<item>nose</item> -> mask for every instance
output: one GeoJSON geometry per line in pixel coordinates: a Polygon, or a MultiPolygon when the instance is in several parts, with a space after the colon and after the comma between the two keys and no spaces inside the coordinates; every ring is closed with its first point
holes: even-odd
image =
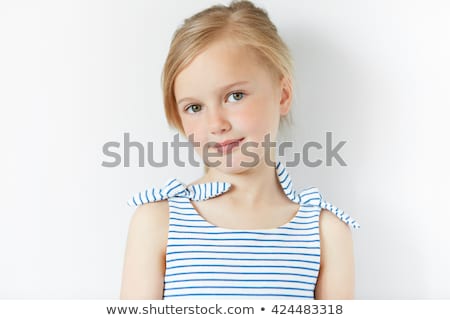
{"type": "Polygon", "coordinates": [[[210,134],[217,135],[221,135],[227,132],[231,129],[231,124],[224,113],[224,111],[219,108],[214,108],[214,110],[208,110],[210,111],[208,115],[208,127],[210,134]]]}

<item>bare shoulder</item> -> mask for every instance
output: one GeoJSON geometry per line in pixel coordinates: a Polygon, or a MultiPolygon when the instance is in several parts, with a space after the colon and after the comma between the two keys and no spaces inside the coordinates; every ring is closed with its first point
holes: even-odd
{"type": "Polygon", "coordinates": [[[166,242],[168,229],[169,217],[169,209],[167,201],[157,201],[159,202],[149,203],[139,206],[135,211],[130,222],[128,232],[128,241],[139,241],[139,245],[151,245],[158,244],[162,245],[166,242]]]}
{"type": "Polygon", "coordinates": [[[320,215],[319,221],[321,233],[322,238],[322,232],[324,237],[329,238],[333,238],[338,241],[342,237],[344,238],[351,237],[351,232],[350,228],[346,223],[342,221],[333,213],[326,209],[322,209],[320,215]]]}
{"type": "Polygon", "coordinates": [[[328,210],[321,210],[319,224],[320,228],[321,258],[319,275],[315,293],[316,299],[352,299],[354,294],[354,265],[352,236],[350,228],[346,223],[342,221],[334,214],[328,210]]]}
{"type": "MultiPolygon", "coordinates": [[[[167,229],[169,218],[169,210],[168,201],[164,200],[151,203],[147,203],[139,206],[135,211],[132,217],[130,224],[130,231],[150,231],[154,230],[157,231],[161,229],[167,229]]],[[[151,235],[149,232],[145,232],[146,234],[151,235]]]]}
{"type": "Polygon", "coordinates": [[[167,201],[159,201],[142,205],[137,208],[132,217],[129,225],[127,242],[122,277],[122,284],[120,296],[121,299],[162,299],[165,268],[165,256],[167,241],[169,218],[169,209],[167,201]]]}

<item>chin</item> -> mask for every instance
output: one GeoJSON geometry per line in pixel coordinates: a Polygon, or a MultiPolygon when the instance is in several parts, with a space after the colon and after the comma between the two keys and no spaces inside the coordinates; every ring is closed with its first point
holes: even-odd
{"type": "MultiPolygon", "coordinates": [[[[227,174],[238,174],[252,169],[260,164],[260,161],[255,161],[255,159],[251,157],[240,155],[242,154],[233,154],[232,158],[228,160],[226,156],[217,159],[217,161],[220,161],[220,165],[209,167],[227,174]]],[[[213,162],[215,161],[210,161],[213,162]]]]}

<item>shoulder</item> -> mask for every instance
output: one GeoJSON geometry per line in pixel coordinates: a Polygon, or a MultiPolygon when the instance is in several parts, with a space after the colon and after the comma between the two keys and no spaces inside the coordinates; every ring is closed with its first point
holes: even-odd
{"type": "Polygon", "coordinates": [[[122,278],[121,299],[162,299],[163,294],[165,267],[165,257],[168,233],[168,202],[164,200],[157,202],[140,205],[135,211],[130,223],[126,248],[122,278]]]}
{"type": "Polygon", "coordinates": [[[350,226],[353,229],[359,229],[360,227],[359,223],[353,218],[347,214],[342,210],[331,203],[326,201],[317,187],[312,187],[311,188],[305,189],[299,192],[297,192],[298,202],[302,205],[306,207],[313,207],[320,208],[321,212],[320,217],[321,221],[323,222],[324,228],[337,228],[343,230],[347,230],[342,225],[338,223],[339,221],[346,225],[350,226]]]}
{"type": "Polygon", "coordinates": [[[342,237],[351,236],[351,231],[349,226],[336,216],[336,214],[326,209],[321,209],[319,220],[320,229],[330,237],[336,238],[337,237],[342,237]]]}
{"type": "Polygon", "coordinates": [[[352,299],[354,294],[354,265],[352,235],[350,228],[347,224],[342,221],[332,212],[326,209],[321,209],[319,224],[320,226],[320,269],[315,294],[317,299],[352,299]]]}
{"type": "Polygon", "coordinates": [[[138,252],[142,251],[142,254],[153,252],[154,253],[164,253],[167,241],[169,220],[169,209],[167,200],[165,200],[152,203],[144,204],[137,207],[129,223],[128,236],[128,245],[138,252]]]}
{"type": "Polygon", "coordinates": [[[322,262],[326,263],[332,259],[341,261],[346,259],[352,254],[353,246],[351,229],[347,224],[342,221],[332,212],[326,209],[322,209],[319,218],[319,229],[321,245],[322,262]]]}
{"type": "Polygon", "coordinates": [[[147,234],[150,236],[150,232],[156,232],[158,233],[165,229],[167,230],[169,218],[169,206],[167,200],[164,200],[156,202],[148,203],[138,206],[135,211],[131,219],[130,224],[130,231],[141,234],[147,234]]]}

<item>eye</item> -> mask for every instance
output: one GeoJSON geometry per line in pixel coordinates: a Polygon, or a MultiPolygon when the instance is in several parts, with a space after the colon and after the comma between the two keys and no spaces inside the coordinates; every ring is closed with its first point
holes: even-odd
{"type": "Polygon", "coordinates": [[[185,111],[189,112],[190,113],[196,113],[200,111],[201,111],[202,107],[200,105],[192,104],[194,105],[190,105],[186,107],[185,111]]]}
{"type": "Polygon", "coordinates": [[[232,101],[230,102],[234,102],[242,100],[245,94],[242,92],[235,92],[231,93],[228,97],[228,98],[232,98],[236,101],[232,101]]]}

